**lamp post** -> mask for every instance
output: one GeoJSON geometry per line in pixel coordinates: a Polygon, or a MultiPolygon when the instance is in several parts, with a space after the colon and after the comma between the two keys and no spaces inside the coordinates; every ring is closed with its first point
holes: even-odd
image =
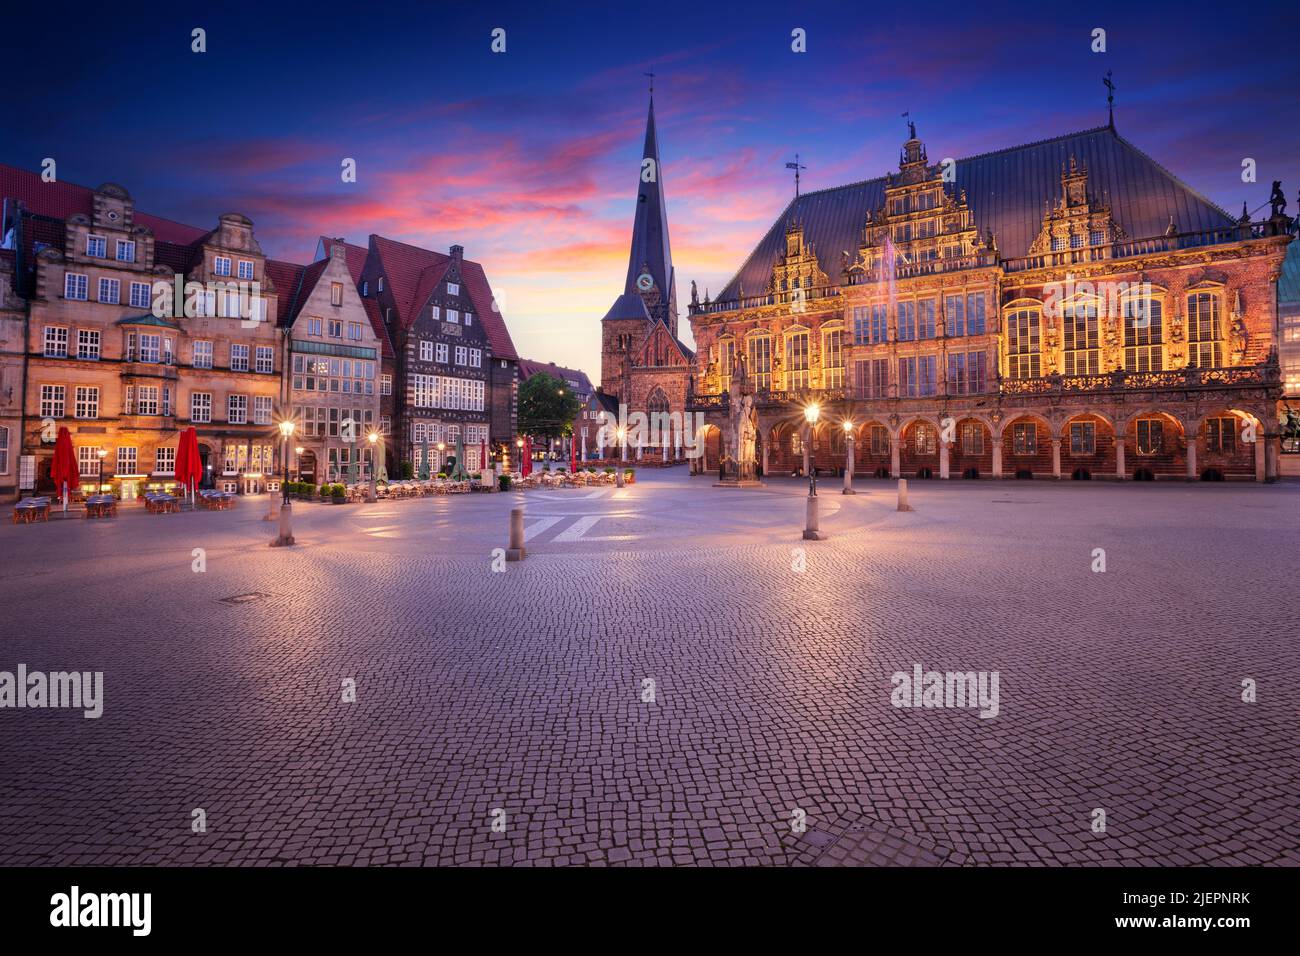
{"type": "Polygon", "coordinates": [[[100,448],[96,451],[99,462],[99,472],[98,485],[96,489],[96,494],[101,494],[103,490],[103,466],[107,453],[105,449],[100,448]]]}
{"type": "MultiPolygon", "coordinates": [[[[806,502],[806,526],[802,536],[804,540],[823,540],[828,536],[819,530],[819,505],[816,493],[816,468],[813,464],[809,469],[809,492],[806,502]]],[[[805,447],[806,456],[811,456],[811,443],[813,429],[819,417],[820,407],[814,403],[805,407],[805,417],[807,424],[807,443],[805,447]]]]}
{"type": "Polygon", "coordinates": [[[435,478],[442,469],[443,465],[443,455],[446,446],[444,442],[439,441],[436,446],[438,453],[438,469],[434,472],[435,478]]]}
{"type": "Polygon", "coordinates": [[[378,432],[372,431],[368,436],[371,451],[370,470],[370,477],[367,501],[372,503],[377,501],[377,469],[376,464],[377,460],[376,456],[378,452],[377,445],[379,438],[378,432]]]}
{"type": "Polygon", "coordinates": [[[616,470],[616,487],[623,488],[625,481],[623,464],[626,460],[626,441],[627,431],[625,427],[619,426],[617,433],[621,449],[620,464],[616,470]]]}
{"type": "Polygon", "coordinates": [[[279,515],[279,530],[278,537],[270,544],[276,547],[291,546],[295,543],[291,526],[291,504],[288,489],[288,459],[289,443],[295,431],[295,423],[291,420],[280,421],[279,427],[283,440],[283,463],[282,500],[279,515]]]}
{"type": "Polygon", "coordinates": [[[846,419],[843,423],[846,442],[846,464],[844,476],[844,486],[841,494],[848,495],[856,494],[852,486],[852,478],[855,465],[855,444],[854,425],[851,420],[846,419]]]}
{"type": "Polygon", "coordinates": [[[301,482],[302,478],[301,465],[301,458],[305,450],[303,446],[297,446],[295,449],[295,463],[298,480],[301,482]]]}

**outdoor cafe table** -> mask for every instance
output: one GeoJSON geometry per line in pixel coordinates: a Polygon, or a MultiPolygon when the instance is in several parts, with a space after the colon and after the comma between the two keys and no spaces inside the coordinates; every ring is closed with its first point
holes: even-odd
{"type": "Polygon", "coordinates": [[[31,523],[37,520],[48,521],[51,508],[50,499],[45,497],[24,499],[16,505],[13,514],[13,523],[31,523]]]}
{"type": "Polygon", "coordinates": [[[85,504],[85,518],[91,518],[116,517],[116,498],[111,495],[96,495],[87,498],[85,504]]]}

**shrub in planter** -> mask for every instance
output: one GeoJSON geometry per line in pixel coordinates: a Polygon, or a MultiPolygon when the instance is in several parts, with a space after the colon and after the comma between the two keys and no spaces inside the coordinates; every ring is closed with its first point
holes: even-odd
{"type": "Polygon", "coordinates": [[[498,477],[498,487],[500,491],[511,491],[512,480],[510,474],[503,474],[498,477]]]}
{"type": "Polygon", "coordinates": [[[328,484],[321,484],[318,490],[318,495],[323,500],[327,499],[330,495],[331,486],[328,484]]]}
{"type": "Polygon", "coordinates": [[[401,463],[401,468],[402,478],[405,480],[409,480],[415,477],[414,463],[409,461],[405,461],[401,463]]]}
{"type": "Polygon", "coordinates": [[[344,503],[346,499],[346,487],[340,483],[330,484],[330,495],[333,503],[336,504],[344,503]]]}
{"type": "Polygon", "coordinates": [[[445,472],[440,472],[435,476],[441,480],[446,480],[449,475],[445,472]]]}
{"type": "Polygon", "coordinates": [[[631,467],[624,470],[624,477],[626,482],[633,483],[635,479],[634,475],[634,471],[631,467]]]}

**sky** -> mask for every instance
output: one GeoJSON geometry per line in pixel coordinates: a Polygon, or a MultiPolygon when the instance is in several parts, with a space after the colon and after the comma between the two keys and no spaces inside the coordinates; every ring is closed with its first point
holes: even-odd
{"type": "Polygon", "coordinates": [[[822,3],[355,3],[269,4],[234,2],[145,11],[126,4],[102,22],[104,7],[25,5],[8,12],[0,47],[6,72],[0,162],[38,171],[45,156],[57,159],[59,178],[91,187],[110,180],[128,188],[142,211],[207,228],[229,211],[247,214],[267,255],[307,263],[322,233],[364,245],[372,232],[444,252],[456,242],[485,267],[520,355],[599,373],[600,319],[623,288],[646,117],[648,72],[654,72],[656,114],[680,307],[685,311],[691,281],[717,292],[794,195],[787,163],[799,154],[805,191],[871,178],[896,168],[908,111],[931,155],[963,157],[1105,124],[1105,72],[1113,71],[1118,132],[1233,214],[1266,203],[1272,179],[1281,179],[1294,215],[1300,186],[1300,4],[979,3],[878,6],[822,3]],[[339,172],[344,158],[356,160],[357,182],[345,184],[339,172]],[[1242,183],[1242,159],[1256,160],[1258,183],[1242,183]],[[191,52],[193,28],[206,30],[207,53],[191,52]],[[496,28],[505,30],[505,53],[490,50],[496,28]],[[796,28],[806,35],[806,53],[791,49],[796,28]],[[1105,52],[1093,52],[1096,29],[1105,30],[1105,52]]]}

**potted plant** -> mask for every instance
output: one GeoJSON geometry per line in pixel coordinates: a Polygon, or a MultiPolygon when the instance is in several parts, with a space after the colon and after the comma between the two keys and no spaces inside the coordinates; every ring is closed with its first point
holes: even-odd
{"type": "Polygon", "coordinates": [[[327,482],[320,485],[318,492],[318,496],[321,502],[329,501],[330,493],[330,486],[327,482]]]}
{"type": "Polygon", "coordinates": [[[510,491],[511,489],[512,480],[510,474],[501,474],[498,478],[498,487],[501,492],[510,491]]]}
{"type": "Polygon", "coordinates": [[[343,504],[346,500],[346,488],[344,484],[340,483],[335,483],[330,486],[330,493],[333,504],[343,504]]]}

